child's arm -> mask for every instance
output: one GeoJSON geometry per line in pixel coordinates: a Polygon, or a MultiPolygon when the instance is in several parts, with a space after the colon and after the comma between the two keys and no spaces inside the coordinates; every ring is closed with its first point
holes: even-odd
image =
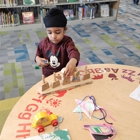
{"type": "Polygon", "coordinates": [[[74,73],[76,66],[77,66],[80,59],[80,54],[77,48],[76,48],[74,43],[72,39],[70,37],[69,39],[66,49],[67,47],[68,58],[69,56],[69,61],[66,66],[65,72],[66,76],[70,76],[74,73]]]}
{"type": "Polygon", "coordinates": [[[65,73],[67,77],[71,75],[72,75],[75,70],[77,62],[77,59],[73,58],[71,58],[67,64],[66,66],[65,73]]]}
{"type": "Polygon", "coordinates": [[[44,58],[42,58],[38,56],[36,56],[36,61],[39,66],[43,67],[49,65],[49,61],[48,63],[45,61],[48,61],[44,58]]]}
{"type": "Polygon", "coordinates": [[[45,49],[44,44],[46,44],[46,38],[44,38],[44,39],[39,42],[41,43],[39,43],[37,48],[35,57],[35,61],[39,66],[43,67],[49,65],[48,59],[47,61],[44,57],[44,53],[42,52],[45,52],[44,47],[45,49]]]}

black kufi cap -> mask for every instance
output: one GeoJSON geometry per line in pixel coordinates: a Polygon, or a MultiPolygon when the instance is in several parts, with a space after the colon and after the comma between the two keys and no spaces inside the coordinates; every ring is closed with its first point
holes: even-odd
{"type": "Polygon", "coordinates": [[[53,27],[66,27],[67,23],[67,20],[64,14],[63,15],[63,11],[62,13],[59,9],[55,8],[50,9],[48,12],[47,12],[45,17],[43,18],[44,22],[46,28],[53,27]]]}

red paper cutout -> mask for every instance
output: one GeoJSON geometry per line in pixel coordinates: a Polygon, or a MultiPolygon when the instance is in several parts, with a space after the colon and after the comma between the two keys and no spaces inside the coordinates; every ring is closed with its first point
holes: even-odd
{"type": "Polygon", "coordinates": [[[50,106],[57,107],[61,104],[61,100],[50,98],[52,99],[46,100],[47,105],[49,102],[50,104],[50,106]]]}
{"type": "Polygon", "coordinates": [[[99,75],[92,75],[95,77],[91,78],[95,80],[98,79],[102,79],[103,78],[103,74],[99,75]]]}
{"type": "Polygon", "coordinates": [[[53,95],[56,97],[60,97],[64,96],[67,91],[68,90],[64,90],[62,91],[55,91],[57,92],[53,95]]]}

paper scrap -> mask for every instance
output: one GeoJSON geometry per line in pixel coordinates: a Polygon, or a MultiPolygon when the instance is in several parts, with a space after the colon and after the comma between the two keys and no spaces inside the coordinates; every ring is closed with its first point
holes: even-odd
{"type": "Polygon", "coordinates": [[[140,102],[140,84],[130,95],[130,97],[140,102]]]}

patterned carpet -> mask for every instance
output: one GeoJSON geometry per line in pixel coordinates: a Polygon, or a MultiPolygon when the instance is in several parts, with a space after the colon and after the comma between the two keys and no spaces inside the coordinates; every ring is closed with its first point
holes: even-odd
{"type": "MultiPolygon", "coordinates": [[[[67,35],[71,36],[80,52],[81,56],[80,65],[86,64],[109,63],[113,63],[125,65],[140,66],[140,20],[139,22],[140,16],[140,6],[132,4],[132,1],[122,0],[120,4],[118,20],[109,22],[104,21],[101,23],[95,23],[85,24],[68,26],[67,35]]],[[[34,58],[37,46],[39,42],[42,38],[46,36],[45,32],[41,27],[40,29],[20,30],[5,32],[0,32],[0,97],[1,103],[7,103],[7,99],[18,97],[20,97],[31,87],[36,83],[41,80],[41,69],[35,69],[36,63],[34,62],[34,58]]],[[[2,105],[0,105],[0,115],[2,114],[1,110],[2,105]]],[[[9,111],[11,109],[6,109],[9,111]]],[[[8,113],[6,111],[6,116],[8,113]]]]}

